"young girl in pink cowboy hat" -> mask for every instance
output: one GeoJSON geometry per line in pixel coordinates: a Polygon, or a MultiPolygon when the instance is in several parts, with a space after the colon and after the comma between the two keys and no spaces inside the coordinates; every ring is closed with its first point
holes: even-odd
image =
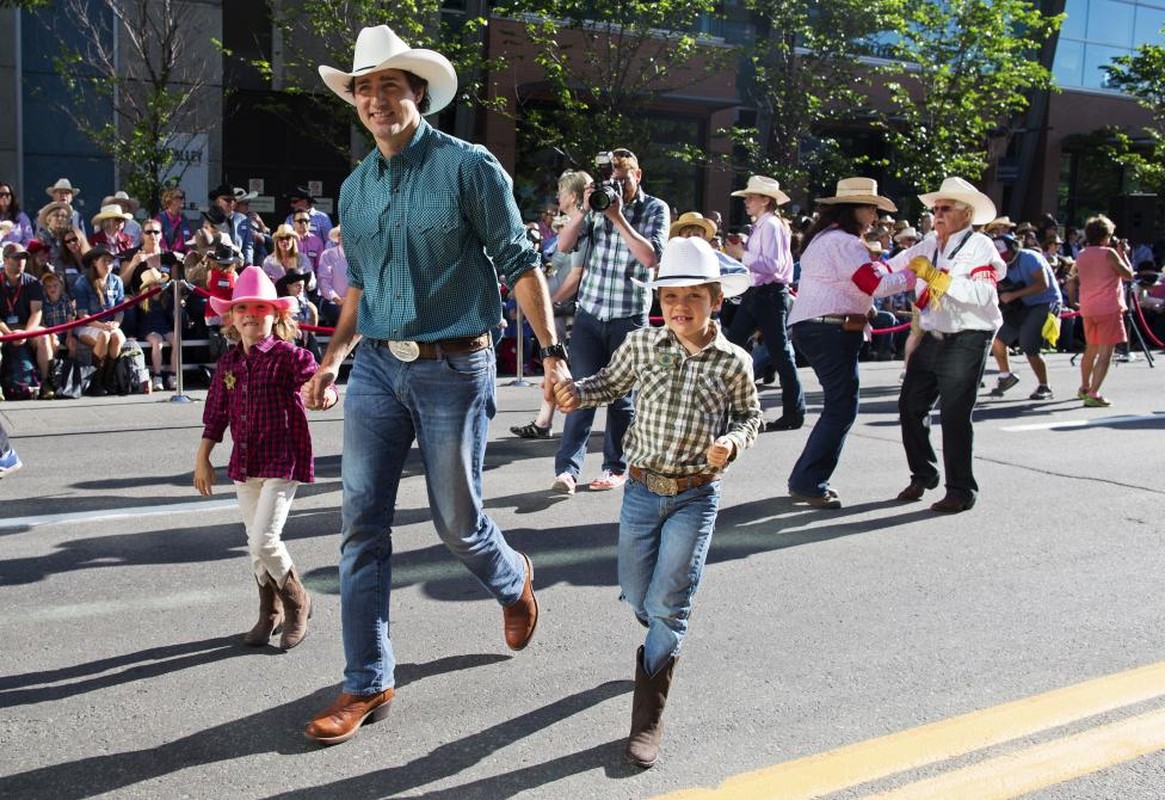
{"type": "MultiPolygon", "coordinates": [[[[260,609],[258,623],[244,637],[245,644],[262,647],[282,627],[280,646],[285,651],[298,645],[306,635],[312,604],[280,536],[298,485],[315,480],[311,440],[300,388],[316,372],[317,364],[311,353],[293,344],[299,330],[293,316],[298,302],[292,297],[278,297],[274,284],[260,267],[251,266],[242,271],[229,300],[212,297],[209,302],[224,321],[223,334],[236,343],[221,356],[205,403],[203,436],[195,460],[194,485],[203,496],[211,495],[215,478],[209,455],[229,424],[234,444],[226,473],[234,481],[246,531],[253,572],[259,587],[260,609]]],[[[336,404],[335,389],[326,398],[325,408],[336,404]]]]}

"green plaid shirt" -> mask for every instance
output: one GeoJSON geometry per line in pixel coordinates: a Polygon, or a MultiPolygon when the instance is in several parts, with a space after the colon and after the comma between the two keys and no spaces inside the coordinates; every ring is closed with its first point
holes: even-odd
{"type": "Polygon", "coordinates": [[[635,388],[635,418],[622,441],[626,463],[657,473],[675,476],[695,474],[709,470],[705,457],[707,449],[719,436],[728,435],[739,452],[753,444],[761,426],[762,414],[754,382],[751,358],[743,349],[730,343],[717,326],[716,337],[700,351],[690,356],[668,327],[633,330],[616,350],[607,366],[594,375],[575,382],[582,407],[606,405],[635,388]]]}

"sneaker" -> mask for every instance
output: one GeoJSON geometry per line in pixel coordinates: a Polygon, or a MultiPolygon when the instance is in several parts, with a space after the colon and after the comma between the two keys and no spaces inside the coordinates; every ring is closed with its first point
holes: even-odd
{"type": "Polygon", "coordinates": [[[164,375],[164,386],[165,390],[173,391],[177,389],[177,377],[173,374],[169,373],[164,375]]]}
{"type": "Polygon", "coordinates": [[[1086,407],[1108,407],[1112,405],[1112,402],[1100,395],[1094,395],[1088,394],[1083,399],[1083,405],[1086,407]]]}
{"type": "Polygon", "coordinates": [[[1089,395],[1089,391],[1087,387],[1080,387],[1075,395],[1078,400],[1085,400],[1089,395]]]}
{"type": "Polygon", "coordinates": [[[162,391],[164,387],[163,379],[159,376],[155,375],[151,381],[151,387],[152,391],[162,391]]]}
{"type": "Polygon", "coordinates": [[[568,472],[563,472],[556,476],[551,488],[555,492],[567,495],[574,495],[577,482],[575,477],[568,472]]]}
{"type": "Polygon", "coordinates": [[[1054,394],[1048,385],[1037,385],[1036,389],[1029,397],[1030,400],[1046,400],[1054,398],[1054,394]]]}
{"type": "Polygon", "coordinates": [[[590,491],[604,491],[616,489],[624,485],[627,481],[627,477],[626,473],[616,473],[609,470],[603,470],[603,472],[589,484],[590,491]]]}
{"type": "Polygon", "coordinates": [[[10,447],[2,454],[0,454],[0,478],[6,477],[20,470],[23,466],[22,462],[14,449],[10,447]]]}
{"type": "Polygon", "coordinates": [[[996,387],[991,390],[989,394],[993,397],[1002,397],[1004,393],[1018,384],[1021,381],[1015,373],[1009,373],[1007,376],[999,376],[996,387]]]}
{"type": "Polygon", "coordinates": [[[533,421],[523,426],[512,426],[510,429],[513,434],[521,438],[528,439],[551,439],[551,426],[541,427],[533,421]]]}

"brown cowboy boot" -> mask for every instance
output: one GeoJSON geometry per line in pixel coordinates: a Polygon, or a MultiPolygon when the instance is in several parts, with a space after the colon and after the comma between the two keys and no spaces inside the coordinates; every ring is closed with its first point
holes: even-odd
{"type": "Polygon", "coordinates": [[[283,587],[277,591],[283,603],[285,617],[283,630],[280,641],[280,648],[286,651],[296,647],[307,635],[307,622],[311,615],[311,602],[309,594],[300,581],[293,566],[287,576],[283,587]]]}
{"type": "Polygon", "coordinates": [[[669,691],[676,659],[669,659],[656,675],[650,677],[643,666],[644,648],[640,647],[637,652],[631,730],[626,749],[626,759],[643,770],[654,766],[659,757],[663,729],[662,716],[669,691]]]}
{"type": "Polygon", "coordinates": [[[268,575],[263,583],[257,579],[260,600],[259,619],[255,626],[242,637],[245,645],[257,647],[266,645],[272,636],[282,630],[283,618],[283,605],[281,599],[277,593],[275,580],[268,575]]]}

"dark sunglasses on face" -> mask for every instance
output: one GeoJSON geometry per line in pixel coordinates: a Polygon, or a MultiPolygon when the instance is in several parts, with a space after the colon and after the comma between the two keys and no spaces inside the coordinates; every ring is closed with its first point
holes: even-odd
{"type": "Polygon", "coordinates": [[[161,232],[160,229],[143,229],[143,234],[150,235],[160,235],[161,232]]]}
{"type": "Polygon", "coordinates": [[[936,214],[943,213],[948,213],[956,209],[956,206],[952,205],[937,205],[931,208],[932,213],[936,214]]]}
{"type": "Polygon", "coordinates": [[[66,238],[62,241],[67,245],[74,244],[78,244],[78,239],[74,237],[66,238]]]}
{"type": "Polygon", "coordinates": [[[293,221],[297,224],[309,224],[311,219],[306,218],[298,218],[293,221]]]}

